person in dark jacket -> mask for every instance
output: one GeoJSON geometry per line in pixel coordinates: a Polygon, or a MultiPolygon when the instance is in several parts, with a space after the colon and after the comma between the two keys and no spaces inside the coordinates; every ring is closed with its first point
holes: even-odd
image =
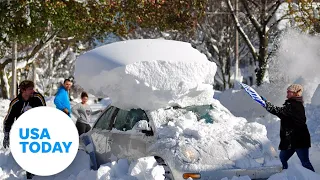
{"type": "MultiPolygon", "coordinates": [[[[4,127],[4,132],[3,147],[8,149],[9,145],[9,136],[11,128],[15,120],[19,118],[23,113],[32,108],[33,108],[41,106],[46,106],[46,103],[44,97],[39,93],[34,91],[34,85],[33,81],[27,80],[20,82],[19,89],[20,91],[17,97],[13,99],[10,103],[7,115],[6,116],[3,123],[4,127]]],[[[32,173],[27,172],[27,179],[32,179],[33,175],[32,173]]]]}
{"type": "Polygon", "coordinates": [[[59,88],[54,100],[54,104],[56,105],[56,108],[62,111],[68,115],[70,118],[71,116],[71,106],[69,97],[69,93],[68,93],[71,88],[72,84],[71,80],[67,79],[65,79],[63,85],[59,88]]]}
{"type": "Polygon", "coordinates": [[[303,91],[303,87],[298,84],[291,84],[287,89],[287,99],[283,105],[283,107],[278,107],[273,105],[263,97],[262,98],[266,103],[266,110],[272,114],[277,116],[281,119],[280,126],[280,142],[279,146],[280,154],[280,159],[282,163],[284,169],[288,169],[288,161],[295,152],[298,156],[303,166],[309,170],[314,171],[314,169],[309,159],[309,149],[311,146],[311,140],[309,131],[307,126],[306,121],[305,109],[303,103],[303,97],[302,95],[303,91]]]}

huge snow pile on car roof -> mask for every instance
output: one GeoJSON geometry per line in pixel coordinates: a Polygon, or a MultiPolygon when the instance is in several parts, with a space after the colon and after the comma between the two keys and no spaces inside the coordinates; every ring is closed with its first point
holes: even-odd
{"type": "Polygon", "coordinates": [[[102,97],[108,96],[112,99],[113,105],[124,109],[137,108],[141,108],[146,110],[155,109],[172,105],[186,106],[191,104],[210,102],[214,93],[212,85],[214,82],[214,78],[216,71],[216,64],[207,60],[206,56],[195,49],[188,43],[170,40],[152,39],[135,40],[123,41],[110,44],[97,48],[82,55],[76,60],[75,75],[77,83],[92,94],[102,97]]]}

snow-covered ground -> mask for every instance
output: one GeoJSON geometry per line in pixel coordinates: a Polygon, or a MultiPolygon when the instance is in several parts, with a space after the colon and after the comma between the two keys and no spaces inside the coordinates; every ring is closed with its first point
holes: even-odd
{"type": "MultiPolygon", "coordinates": [[[[131,163],[124,159],[122,159],[117,162],[113,162],[100,167],[98,171],[90,171],[89,156],[80,150],[74,162],[65,170],[55,176],[47,177],[34,177],[34,179],[45,179],[55,179],[53,180],[66,179],[71,180],[75,179],[79,180],[96,179],[133,179],[148,180],[155,179],[154,177],[162,173],[162,167],[157,166],[154,158],[150,157],[143,158],[131,163]]],[[[2,149],[2,141],[3,137],[2,128],[2,124],[1,122],[0,133],[0,179],[25,179],[24,172],[15,162],[10,153],[9,150],[2,149]]],[[[318,179],[320,176],[305,169],[297,162],[290,164],[290,168],[282,173],[273,176],[268,179],[273,180],[277,180],[284,179],[282,180],[293,179],[318,179]]],[[[320,107],[311,106],[307,108],[309,114],[313,114],[313,127],[318,127],[313,130],[311,130],[313,139],[318,139],[318,143],[320,139],[318,135],[320,121],[318,118],[320,114],[320,107]]],[[[0,100],[0,118],[3,119],[6,114],[9,104],[9,100],[0,100]]],[[[266,126],[268,128],[268,132],[274,132],[278,131],[277,124],[278,123],[275,119],[272,125],[266,126]]],[[[320,161],[313,158],[311,160],[317,170],[318,169],[320,161]]],[[[53,98],[47,98],[48,105],[52,105],[53,98]]],[[[233,180],[241,179],[246,180],[251,178],[245,177],[233,178],[233,180]]],[[[92,104],[93,107],[104,107],[99,104],[92,104]]],[[[277,142],[277,135],[274,135],[271,139],[277,142]]],[[[242,163],[247,164],[244,160],[242,163]]],[[[182,125],[180,121],[180,126],[182,125]]],[[[319,152],[320,150],[314,152],[319,152]]]]}
{"type": "MultiPolygon", "coordinates": [[[[89,156],[82,151],[79,151],[75,160],[67,169],[55,176],[47,177],[34,177],[34,179],[43,180],[53,180],[66,179],[71,180],[78,179],[76,180],[99,179],[110,179],[114,180],[119,179],[132,180],[136,179],[143,180],[147,180],[158,179],[154,177],[160,177],[163,171],[162,167],[156,165],[156,160],[152,157],[146,157],[130,163],[125,159],[121,159],[116,162],[109,163],[102,166],[96,171],[90,170],[89,156]]],[[[0,133],[0,179],[25,179],[24,172],[15,162],[11,155],[9,150],[4,150],[2,147],[3,132],[2,134],[2,124],[1,122],[0,133]]],[[[307,110],[308,117],[311,117],[309,126],[310,128],[313,142],[313,148],[311,152],[311,160],[317,172],[319,172],[320,162],[319,156],[320,154],[319,144],[320,140],[319,136],[320,122],[319,118],[320,112],[320,106],[308,105],[307,110]]],[[[320,175],[311,172],[301,166],[296,157],[289,162],[289,169],[270,177],[269,180],[289,180],[294,179],[305,180],[309,179],[312,180],[320,179],[320,175]]],[[[263,122],[268,131],[268,137],[276,146],[278,142],[278,126],[279,121],[274,118],[267,117],[256,121],[263,122]]],[[[6,114],[9,104],[9,100],[0,100],[0,119],[3,119],[6,114]]],[[[192,124],[177,120],[174,124],[178,127],[183,128],[188,130],[192,124]]],[[[248,166],[248,161],[244,159],[237,162],[239,166],[248,166]]],[[[258,130],[252,127],[246,129],[248,135],[258,130]]],[[[229,153],[235,153],[239,155],[237,148],[233,147],[228,150],[229,153]]],[[[249,177],[244,176],[237,178],[235,177],[231,180],[249,180],[249,177]]],[[[236,133],[235,130],[230,129],[230,124],[224,124],[231,133],[236,133]]],[[[220,120],[227,122],[228,117],[220,117],[220,120]]],[[[104,107],[99,104],[92,104],[92,107],[104,107]]],[[[48,98],[48,104],[51,105],[52,101],[48,98]]],[[[225,165],[225,161],[220,161],[221,165],[225,165]]],[[[224,155],[222,150],[219,151],[220,155],[224,155]]],[[[172,132],[172,128],[166,131],[168,132],[172,132]]],[[[261,127],[264,125],[257,125],[256,127],[261,127]]],[[[219,121],[219,115],[217,114],[217,118],[219,121]]],[[[254,137],[258,139],[260,137],[254,137]]]]}

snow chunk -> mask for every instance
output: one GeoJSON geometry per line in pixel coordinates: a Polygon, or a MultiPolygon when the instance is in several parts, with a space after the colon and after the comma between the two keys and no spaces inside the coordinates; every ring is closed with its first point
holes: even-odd
{"type": "Polygon", "coordinates": [[[163,167],[164,166],[159,166],[154,158],[155,157],[144,157],[146,158],[141,158],[136,161],[130,165],[129,169],[130,175],[135,177],[139,180],[152,179],[164,179],[163,173],[164,175],[165,171],[163,167]]]}
{"type": "Polygon", "coordinates": [[[140,108],[147,110],[151,110],[178,104],[184,106],[195,102],[193,101],[202,102],[207,98],[213,98],[214,91],[208,91],[208,89],[213,89],[214,78],[217,68],[216,64],[207,60],[204,54],[193,48],[189,43],[167,40],[151,39],[153,40],[134,40],[109,44],[88,52],[78,58],[75,70],[75,77],[80,86],[96,96],[107,97],[111,97],[113,105],[123,109],[140,108]],[[125,49],[126,53],[122,53],[125,49]]]}

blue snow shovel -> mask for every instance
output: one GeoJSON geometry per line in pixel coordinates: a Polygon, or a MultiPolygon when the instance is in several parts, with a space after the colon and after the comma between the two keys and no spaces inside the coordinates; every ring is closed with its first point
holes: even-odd
{"type": "Polygon", "coordinates": [[[250,97],[264,107],[266,107],[266,105],[265,101],[261,99],[260,95],[251,87],[243,83],[239,83],[245,90],[250,96],[250,97]]]}

